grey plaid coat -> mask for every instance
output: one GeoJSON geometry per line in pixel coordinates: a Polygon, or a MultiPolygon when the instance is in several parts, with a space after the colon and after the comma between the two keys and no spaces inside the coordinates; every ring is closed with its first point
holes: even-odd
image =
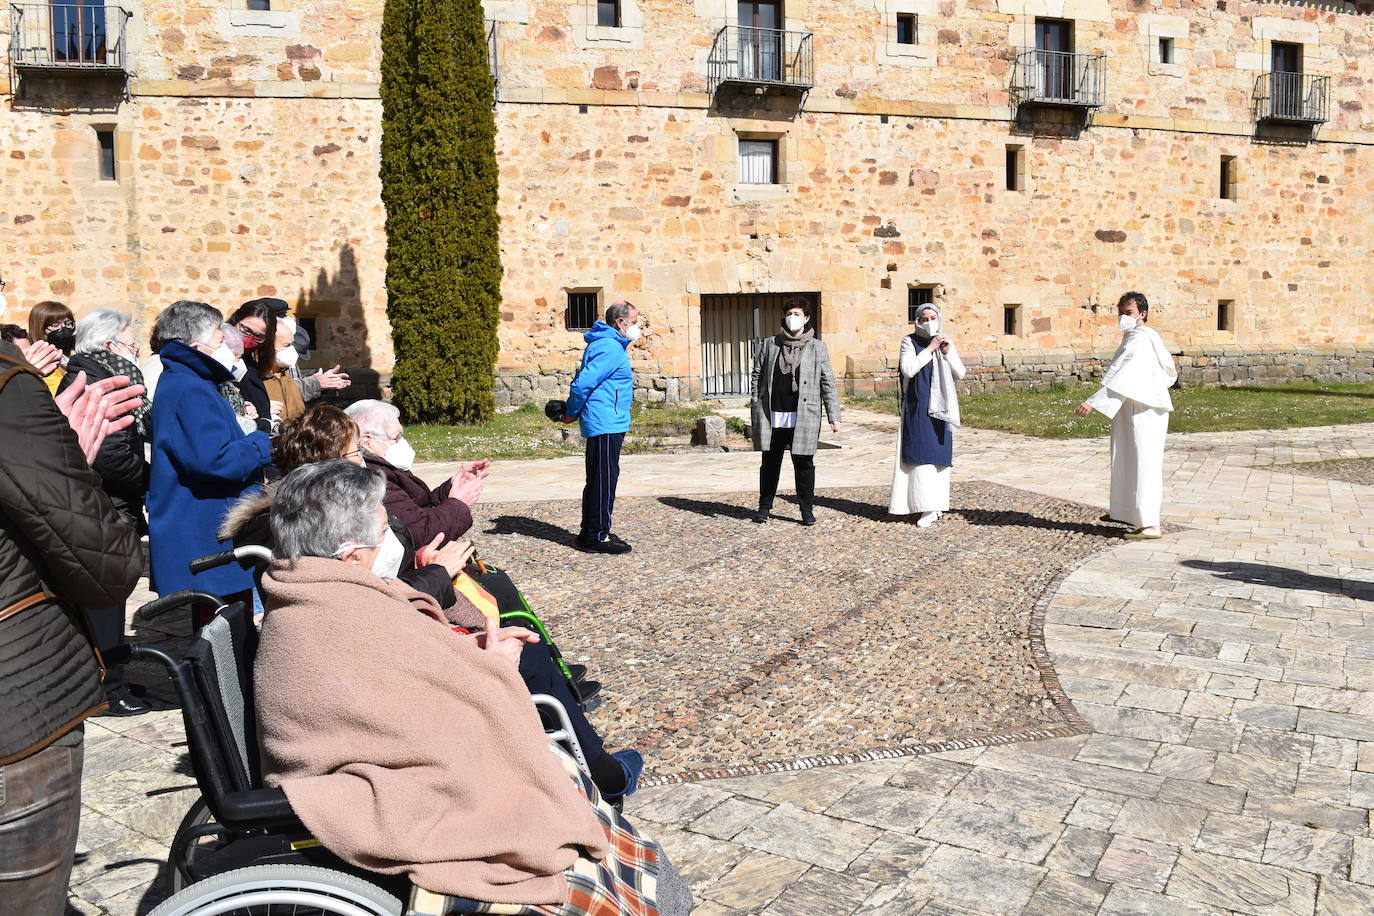
{"type": "MultiPolygon", "coordinates": [[[[804,349],[798,371],[798,417],[791,450],[795,455],[813,455],[816,451],[820,435],[822,404],[829,422],[838,423],[841,417],[838,393],[826,345],[821,340],[814,340],[804,349]]],[[[752,440],[756,451],[768,450],[771,440],[771,389],[780,348],[775,336],[765,339],[755,361],[751,377],[752,440]]]]}

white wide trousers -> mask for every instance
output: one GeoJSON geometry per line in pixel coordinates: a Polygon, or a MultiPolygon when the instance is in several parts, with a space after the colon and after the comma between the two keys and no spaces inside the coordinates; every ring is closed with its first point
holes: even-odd
{"type": "Polygon", "coordinates": [[[902,461],[900,433],[899,432],[894,464],[894,471],[888,513],[895,515],[904,515],[937,511],[944,512],[950,509],[950,491],[951,467],[928,464],[907,464],[902,461]]]}
{"type": "Polygon", "coordinates": [[[1138,528],[1154,527],[1160,524],[1163,483],[1163,458],[1170,411],[1148,407],[1126,398],[1112,420],[1111,431],[1111,474],[1110,517],[1138,528]]]}

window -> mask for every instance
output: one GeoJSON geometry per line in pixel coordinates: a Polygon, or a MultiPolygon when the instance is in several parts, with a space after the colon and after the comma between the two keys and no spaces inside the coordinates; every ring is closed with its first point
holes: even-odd
{"type": "Polygon", "coordinates": [[[1227,156],[1223,155],[1220,160],[1219,175],[1219,195],[1221,199],[1231,200],[1236,198],[1236,182],[1237,164],[1234,156],[1227,156]]]}
{"type": "Polygon", "coordinates": [[[598,318],[599,290],[567,292],[566,329],[572,331],[582,331],[589,330],[598,318]]]}
{"type": "Polygon", "coordinates": [[[747,184],[778,184],[778,140],[739,139],[740,183],[747,184]]]}
{"type": "Polygon", "coordinates": [[[101,180],[117,180],[114,138],[114,130],[98,129],[95,132],[97,137],[99,152],[99,172],[101,180]]]}
{"type": "Polygon", "coordinates": [[[1037,18],[1035,22],[1037,94],[1043,98],[1069,100],[1075,98],[1074,46],[1073,23],[1069,21],[1037,18]]]}
{"type": "Polygon", "coordinates": [[[1013,191],[1025,191],[1025,182],[1024,147],[1018,144],[1006,146],[1005,173],[1005,189],[1013,191]]]}
{"type": "Polygon", "coordinates": [[[1234,331],[1234,300],[1219,300],[1217,307],[1217,331],[1234,331]]]}
{"type": "Polygon", "coordinates": [[[908,288],[907,322],[913,324],[917,321],[920,309],[925,306],[933,303],[934,286],[917,286],[908,288]]]}
{"type": "Polygon", "coordinates": [[[251,11],[270,11],[271,7],[270,0],[247,0],[247,9],[251,11]]]}
{"type": "Polygon", "coordinates": [[[1170,64],[1174,63],[1174,38],[1163,37],[1159,39],[1159,62],[1163,64],[1170,64]]]}
{"type": "Polygon", "coordinates": [[[600,27],[617,28],[621,26],[621,10],[619,0],[597,0],[597,25],[600,27]]]}
{"type": "Polygon", "coordinates": [[[1021,306],[1018,304],[1005,304],[1003,307],[1003,334],[1009,336],[1019,336],[1021,333],[1021,306]]]}
{"type": "Polygon", "coordinates": [[[917,16],[912,13],[898,13],[896,17],[896,40],[898,44],[914,45],[917,41],[917,16]]]}

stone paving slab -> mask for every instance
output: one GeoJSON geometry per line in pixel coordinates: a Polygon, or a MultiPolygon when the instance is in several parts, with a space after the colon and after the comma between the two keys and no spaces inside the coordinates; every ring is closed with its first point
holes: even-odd
{"type": "MultiPolygon", "coordinates": [[[[1163,540],[1122,545],[1089,561],[1059,585],[1046,609],[1048,651],[1063,662],[1063,687],[1110,730],[1085,736],[646,789],[629,801],[628,810],[684,866],[705,914],[846,913],[1348,914],[1374,911],[1374,850],[1369,826],[1374,784],[1374,744],[1363,730],[1374,669],[1349,662],[1374,656],[1374,486],[1299,476],[1278,465],[1340,457],[1374,458],[1374,425],[1170,437],[1165,518],[1184,527],[1163,540]],[[1228,663],[1200,669],[1197,659],[1228,663]]],[[[1057,442],[962,430],[956,480],[981,479],[1076,503],[1106,505],[1106,445],[1100,440],[1057,442]]],[[[135,860],[164,853],[171,826],[132,828],[131,809],[112,796],[82,824],[90,865],[73,888],[76,912],[144,913],[156,895],[135,860]]],[[[639,456],[627,467],[622,494],[690,496],[750,489],[757,464],[748,456],[727,456],[704,473],[681,456],[639,456]]],[[[850,415],[842,452],[827,451],[818,458],[822,486],[881,486],[890,472],[890,421],[875,417],[866,429],[850,415]]],[[[532,477],[517,467],[499,467],[488,497],[562,498],[580,486],[580,459],[542,463],[532,477]]],[[[175,714],[157,712],[138,723],[99,719],[89,730],[134,738],[156,753],[175,754],[175,714]]],[[[90,758],[108,780],[126,765],[98,750],[90,758]]]]}

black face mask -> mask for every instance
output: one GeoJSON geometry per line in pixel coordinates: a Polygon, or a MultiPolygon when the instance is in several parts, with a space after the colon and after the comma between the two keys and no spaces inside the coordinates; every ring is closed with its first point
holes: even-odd
{"type": "Polygon", "coordinates": [[[69,350],[74,344],[75,330],[70,328],[59,328],[46,334],[46,341],[60,350],[65,351],[69,350]]]}

